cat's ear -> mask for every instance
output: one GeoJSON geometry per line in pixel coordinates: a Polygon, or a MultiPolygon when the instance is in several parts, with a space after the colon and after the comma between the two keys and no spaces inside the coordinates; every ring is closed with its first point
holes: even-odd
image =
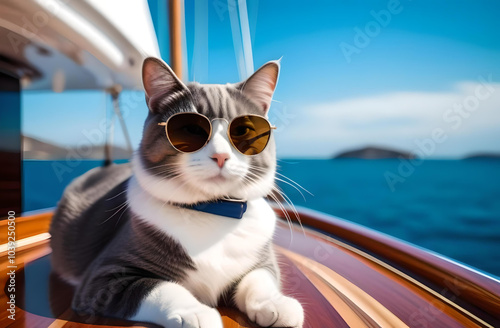
{"type": "Polygon", "coordinates": [[[145,91],[147,104],[151,111],[155,111],[159,101],[173,96],[177,93],[187,91],[187,88],[175,74],[171,68],[162,60],[154,57],[149,57],[144,60],[142,68],[142,78],[145,91]]]}
{"type": "Polygon", "coordinates": [[[261,106],[264,115],[266,115],[270,107],[273,94],[277,84],[279,75],[280,65],[280,59],[275,61],[271,61],[265,64],[261,67],[251,76],[246,80],[238,84],[237,87],[249,98],[261,106]]]}

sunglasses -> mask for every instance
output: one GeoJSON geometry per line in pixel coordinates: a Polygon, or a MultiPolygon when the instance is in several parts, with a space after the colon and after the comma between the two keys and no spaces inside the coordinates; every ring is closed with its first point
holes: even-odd
{"type": "Polygon", "coordinates": [[[256,115],[244,115],[234,118],[230,123],[226,119],[218,118],[211,120],[202,114],[191,112],[173,114],[166,122],[157,123],[161,126],[165,126],[166,134],[169,141],[174,148],[180,152],[185,153],[192,153],[200,150],[207,144],[211,137],[212,133],[212,122],[215,120],[223,120],[229,123],[227,133],[229,139],[234,148],[244,155],[253,155],[261,153],[266,147],[270,138],[271,130],[276,129],[266,118],[256,115]]]}

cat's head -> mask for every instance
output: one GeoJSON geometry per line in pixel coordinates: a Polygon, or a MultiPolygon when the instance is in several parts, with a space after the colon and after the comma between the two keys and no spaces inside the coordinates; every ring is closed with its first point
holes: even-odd
{"type": "Polygon", "coordinates": [[[205,85],[197,83],[182,83],[166,63],[156,58],[147,58],[143,65],[143,81],[149,113],[145,122],[141,144],[133,159],[134,175],[143,189],[161,200],[176,203],[195,203],[227,197],[249,200],[265,196],[273,190],[276,165],[276,153],[274,139],[272,133],[266,148],[260,153],[253,155],[244,155],[234,148],[230,141],[227,133],[228,123],[235,117],[252,114],[267,117],[268,112],[279,75],[279,61],[272,61],[265,64],[246,80],[237,84],[215,85],[205,85]],[[182,112],[195,112],[205,115],[212,123],[212,135],[207,144],[200,150],[190,153],[181,153],[173,147],[166,136],[165,127],[157,124],[166,121],[173,115],[182,112]],[[217,118],[225,119],[212,121],[217,118]]]}

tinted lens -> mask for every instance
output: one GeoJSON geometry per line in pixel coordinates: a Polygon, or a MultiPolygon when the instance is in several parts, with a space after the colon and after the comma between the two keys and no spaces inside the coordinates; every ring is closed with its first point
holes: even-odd
{"type": "Polygon", "coordinates": [[[234,147],[238,149],[242,153],[246,155],[253,155],[262,152],[266,147],[270,137],[271,128],[269,122],[262,117],[250,115],[235,118],[231,123],[229,129],[229,134],[234,147]]]}
{"type": "Polygon", "coordinates": [[[209,138],[211,130],[211,126],[209,121],[206,117],[193,113],[183,113],[172,116],[168,121],[166,127],[166,131],[171,144],[178,150],[184,152],[193,152],[202,148],[206,143],[209,138]]]}

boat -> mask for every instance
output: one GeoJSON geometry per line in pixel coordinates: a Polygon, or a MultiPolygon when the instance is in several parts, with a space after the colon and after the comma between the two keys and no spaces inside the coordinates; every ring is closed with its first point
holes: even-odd
{"type": "MultiPolygon", "coordinates": [[[[2,170],[0,177],[1,208],[0,235],[0,283],[2,290],[0,301],[6,307],[0,315],[0,326],[8,327],[154,327],[150,324],[84,315],[71,309],[72,287],[51,272],[50,263],[51,252],[49,228],[54,208],[26,212],[22,211],[22,150],[20,136],[20,93],[24,90],[48,90],[54,92],[77,89],[104,90],[117,103],[121,90],[141,88],[139,69],[145,55],[160,56],[146,2],[140,0],[127,2],[129,13],[135,20],[134,28],[142,28],[140,38],[122,24],[124,19],[110,15],[110,8],[118,3],[86,0],[69,2],[26,0],[17,2],[0,0],[0,89],[2,145],[0,159],[2,170]],[[15,247],[6,236],[15,231],[15,247]]],[[[272,204],[279,219],[274,244],[280,265],[284,293],[295,297],[304,305],[306,327],[500,327],[500,282],[497,278],[435,253],[340,218],[304,208],[291,208],[272,204]]],[[[170,5],[171,43],[171,67],[182,77],[181,25],[182,1],[171,0],[170,5]]],[[[256,327],[245,315],[234,309],[220,306],[224,327],[256,327]]],[[[240,42],[241,46],[236,52],[246,59],[248,42],[240,42]]],[[[241,70],[243,75],[251,69],[247,62],[241,70]]],[[[116,117],[120,118],[119,106],[115,106],[116,117]]]]}

